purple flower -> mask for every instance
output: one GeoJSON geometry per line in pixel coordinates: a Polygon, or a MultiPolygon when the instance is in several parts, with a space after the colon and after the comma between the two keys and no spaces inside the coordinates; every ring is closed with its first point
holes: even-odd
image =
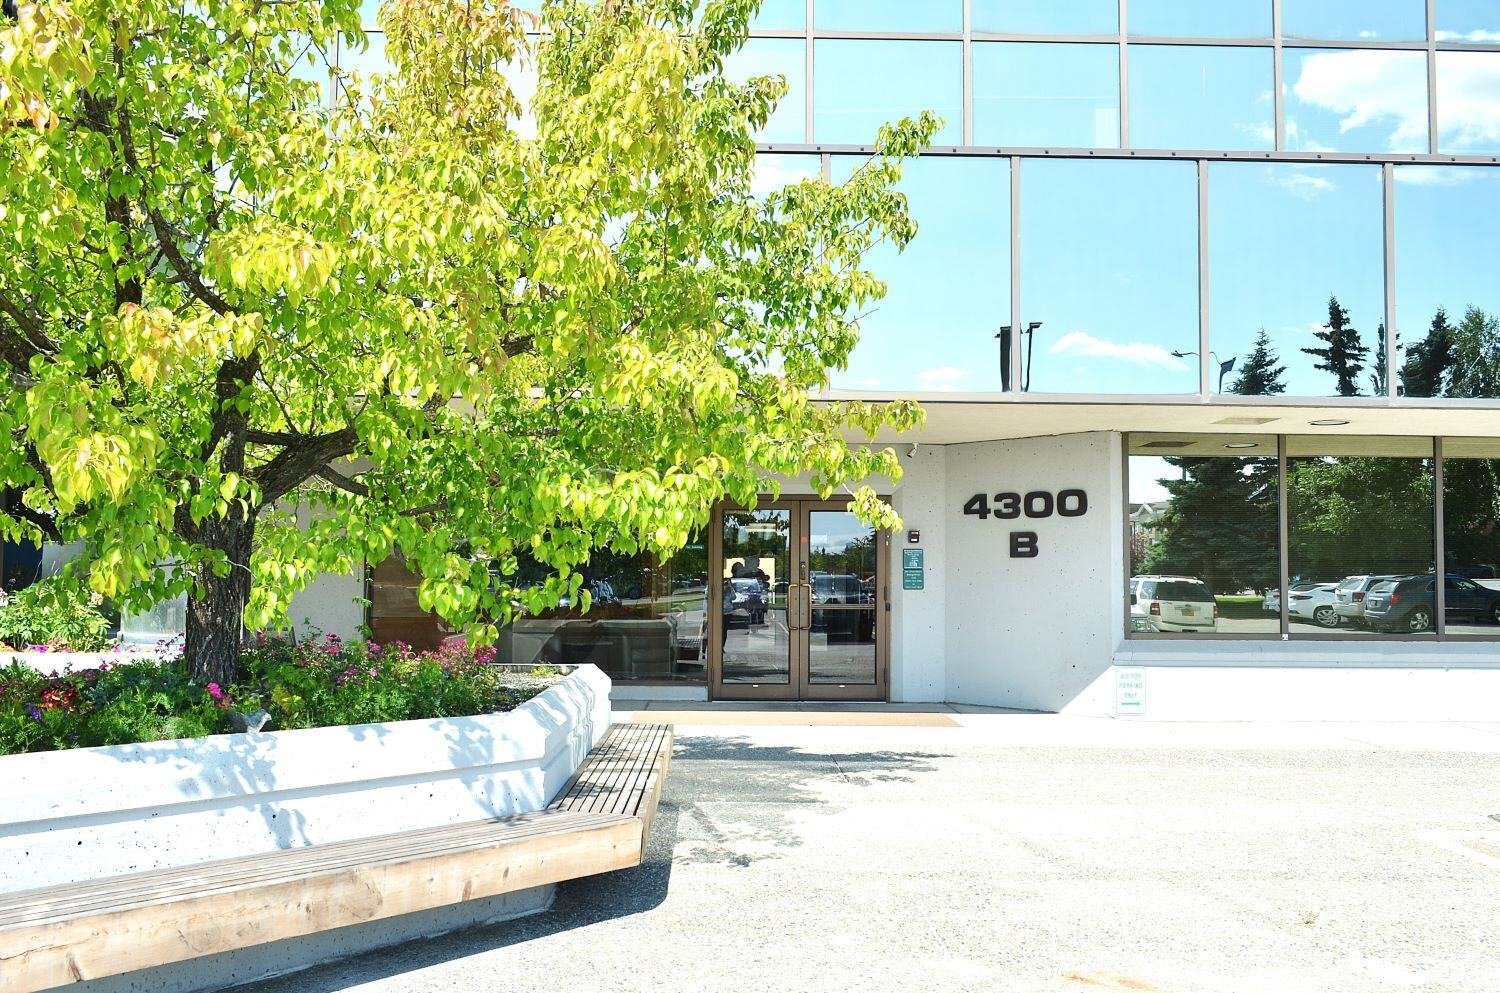
{"type": "Polygon", "coordinates": [[[28,704],[27,707],[30,717],[38,723],[43,723],[43,718],[40,710],[35,704],[28,704]]]}

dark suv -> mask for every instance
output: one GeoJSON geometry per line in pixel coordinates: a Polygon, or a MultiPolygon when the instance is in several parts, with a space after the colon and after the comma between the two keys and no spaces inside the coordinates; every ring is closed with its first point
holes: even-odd
{"type": "MultiPolygon", "coordinates": [[[[1380,583],[1368,592],[1365,602],[1365,618],[1371,629],[1415,633],[1434,630],[1435,602],[1435,578],[1429,575],[1409,577],[1380,583]]],[[[1445,580],[1445,612],[1449,619],[1466,618],[1481,622],[1500,623],[1500,591],[1484,587],[1466,578],[1449,576],[1445,580]]]]}

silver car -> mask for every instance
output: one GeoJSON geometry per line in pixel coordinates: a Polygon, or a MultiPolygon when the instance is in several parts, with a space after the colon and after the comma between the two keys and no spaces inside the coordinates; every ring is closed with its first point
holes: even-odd
{"type": "Polygon", "coordinates": [[[1363,625],[1365,620],[1365,599],[1370,590],[1379,583],[1400,578],[1400,576],[1389,574],[1372,574],[1346,577],[1335,589],[1334,608],[1335,612],[1340,619],[1354,624],[1363,625]]]}

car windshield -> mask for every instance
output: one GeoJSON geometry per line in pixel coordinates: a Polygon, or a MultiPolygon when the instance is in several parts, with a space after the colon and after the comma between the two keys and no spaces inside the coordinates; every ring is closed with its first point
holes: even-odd
{"type": "Polygon", "coordinates": [[[1165,581],[1157,584],[1156,593],[1157,598],[1162,600],[1204,602],[1213,602],[1213,596],[1205,584],[1201,582],[1189,581],[1165,581]]]}
{"type": "Polygon", "coordinates": [[[1377,583],[1372,586],[1370,590],[1371,593],[1388,593],[1396,589],[1398,582],[1393,580],[1386,580],[1377,583]]]}
{"type": "Polygon", "coordinates": [[[1342,590],[1350,590],[1359,588],[1365,581],[1366,577],[1350,577],[1338,584],[1337,589],[1342,590]]]}

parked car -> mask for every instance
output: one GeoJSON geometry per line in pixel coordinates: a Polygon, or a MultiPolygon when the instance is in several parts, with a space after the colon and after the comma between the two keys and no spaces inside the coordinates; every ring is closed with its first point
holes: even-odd
{"type": "MultiPolygon", "coordinates": [[[[1267,592],[1263,598],[1262,607],[1266,612],[1279,614],[1281,607],[1281,592],[1278,588],[1267,592]]],[[[1314,581],[1303,580],[1291,583],[1289,590],[1293,593],[1309,590],[1325,584],[1314,581]]]]}
{"type": "Polygon", "coordinates": [[[1364,611],[1365,622],[1372,630],[1420,633],[1434,630],[1435,604],[1435,578],[1431,576],[1413,576],[1379,583],[1369,591],[1365,598],[1364,611]]]}
{"type": "Polygon", "coordinates": [[[837,575],[825,573],[816,573],[811,576],[812,604],[858,604],[872,601],[862,587],[858,577],[851,574],[837,575]]]}
{"type": "Polygon", "coordinates": [[[1445,578],[1445,614],[1448,620],[1467,619],[1477,623],[1491,623],[1500,624],[1500,590],[1478,584],[1471,579],[1450,575],[1445,578]]]}
{"type": "Polygon", "coordinates": [[[724,587],[723,615],[725,628],[749,627],[763,623],[766,611],[766,606],[762,584],[757,579],[736,577],[728,580],[724,587]]]}
{"type": "Polygon", "coordinates": [[[1364,624],[1364,602],[1370,589],[1379,583],[1404,578],[1397,574],[1371,574],[1345,577],[1336,587],[1334,604],[1335,612],[1343,621],[1358,625],[1364,624]]]}
{"type": "Polygon", "coordinates": [[[1218,607],[1214,595],[1203,581],[1192,577],[1170,576],[1143,576],[1132,579],[1132,615],[1143,619],[1144,625],[1141,630],[1178,633],[1214,633],[1217,629],[1218,607]]]}
{"type": "Polygon", "coordinates": [[[1334,596],[1337,583],[1320,583],[1308,588],[1292,591],[1289,596],[1288,611],[1290,619],[1309,621],[1326,628],[1336,628],[1340,621],[1334,607],[1334,596]]]}

